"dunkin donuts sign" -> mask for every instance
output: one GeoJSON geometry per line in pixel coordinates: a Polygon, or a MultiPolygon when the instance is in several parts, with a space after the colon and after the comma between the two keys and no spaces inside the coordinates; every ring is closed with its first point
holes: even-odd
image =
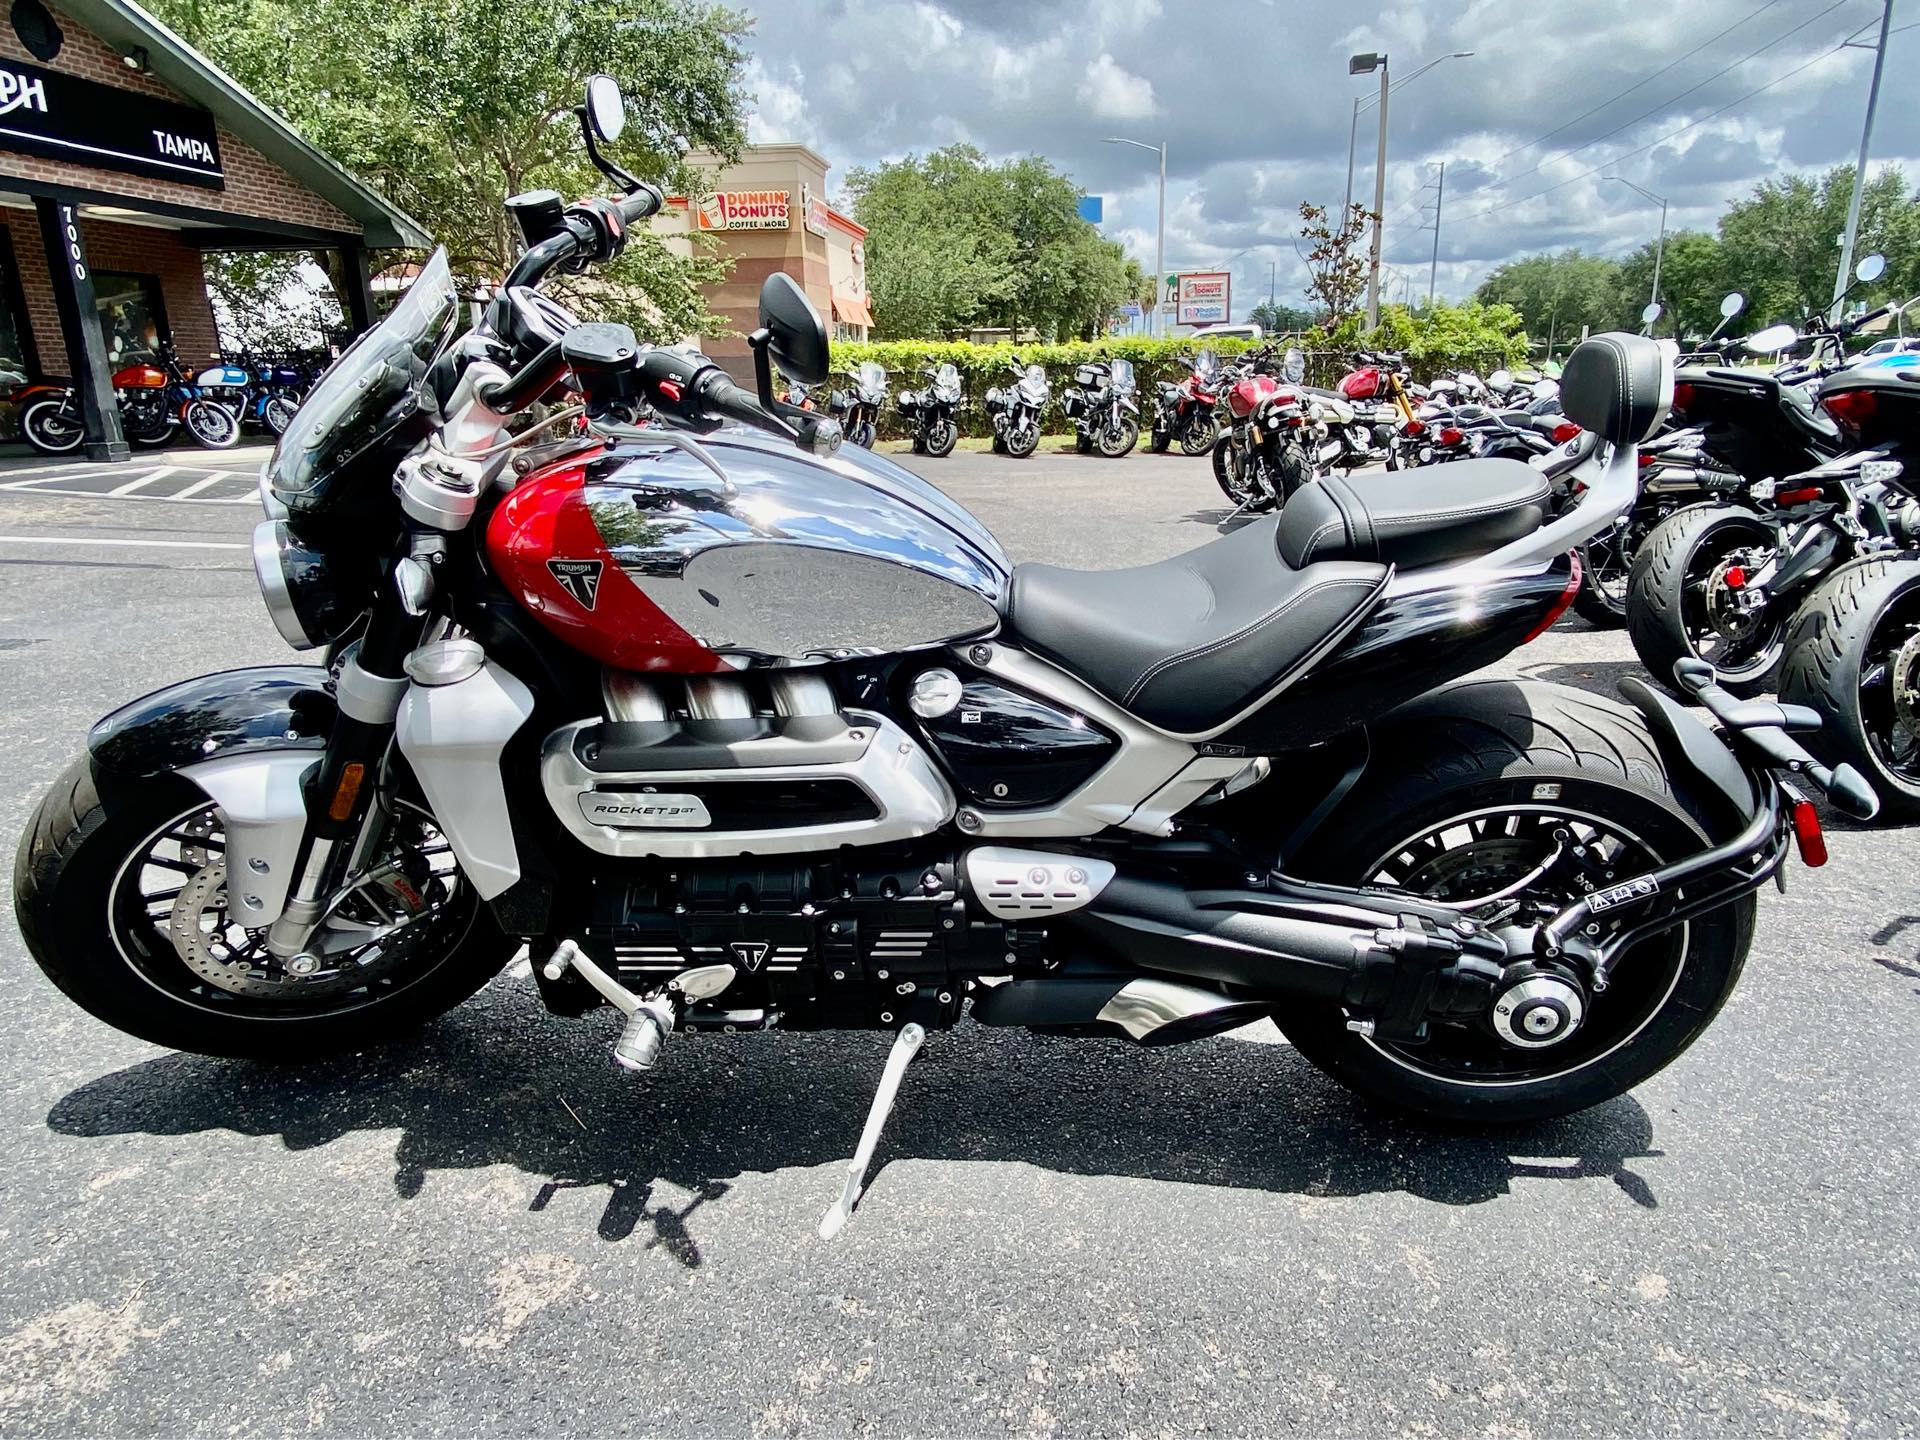
{"type": "Polygon", "coordinates": [[[779,189],[720,192],[709,195],[699,203],[695,212],[697,228],[702,231],[783,230],[790,228],[790,191],[779,189]]]}

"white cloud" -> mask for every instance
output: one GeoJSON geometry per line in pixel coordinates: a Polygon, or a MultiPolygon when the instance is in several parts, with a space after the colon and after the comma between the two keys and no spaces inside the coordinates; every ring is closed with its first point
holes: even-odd
{"type": "Polygon", "coordinates": [[[822,139],[801,89],[803,82],[798,68],[790,64],[786,67],[787,79],[776,78],[757,55],[748,61],[745,77],[747,89],[754,98],[754,107],[747,119],[747,133],[750,144],[797,143],[818,147],[822,139]]]}
{"type": "Polygon", "coordinates": [[[1158,108],[1151,81],[1128,71],[1106,52],[1102,52],[1089,67],[1076,92],[1078,100],[1097,118],[1120,121],[1144,119],[1157,114],[1158,108]]]}

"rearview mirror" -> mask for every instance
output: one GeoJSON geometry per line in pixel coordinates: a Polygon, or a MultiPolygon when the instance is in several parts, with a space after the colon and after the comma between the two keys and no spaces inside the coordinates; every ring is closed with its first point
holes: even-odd
{"type": "Polygon", "coordinates": [[[798,284],[784,272],[774,272],[764,281],[759,298],[759,326],[768,332],[771,357],[784,373],[809,385],[823,382],[830,372],[830,344],[824,321],[798,284]]]}
{"type": "Polygon", "coordinates": [[[1641,324],[1650,326],[1662,315],[1662,307],[1656,302],[1651,302],[1643,308],[1640,314],[1641,324]]]}
{"type": "Polygon", "coordinates": [[[1745,296],[1739,292],[1731,292],[1723,298],[1719,308],[1719,312],[1723,319],[1731,319],[1739,314],[1745,307],[1745,296]]]}
{"type": "Polygon", "coordinates": [[[1283,377],[1290,383],[1297,385],[1303,383],[1306,372],[1306,366],[1303,352],[1298,347],[1290,347],[1285,353],[1282,366],[1283,377]]]}
{"type": "Polygon", "coordinates": [[[587,81],[586,98],[587,114],[596,138],[605,143],[615,142],[624,131],[626,118],[623,97],[617,81],[607,74],[595,74],[587,81]]]}
{"type": "Polygon", "coordinates": [[[1784,323],[1766,328],[1748,337],[1744,343],[1746,349],[1757,354],[1773,354],[1788,348],[1799,340],[1799,334],[1792,325],[1784,323]]]}
{"type": "Polygon", "coordinates": [[[1884,256],[1876,253],[1862,258],[1855,267],[1856,280],[1863,284],[1869,284],[1879,279],[1886,267],[1884,256]]]}

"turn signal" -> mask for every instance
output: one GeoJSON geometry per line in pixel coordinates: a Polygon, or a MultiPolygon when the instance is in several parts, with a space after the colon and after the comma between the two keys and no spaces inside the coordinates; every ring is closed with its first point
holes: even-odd
{"type": "Polygon", "coordinates": [[[1791,810],[1791,822],[1801,859],[1806,866],[1816,868],[1827,863],[1828,851],[1817,812],[1811,801],[1802,798],[1794,803],[1791,810]]]}
{"type": "Polygon", "coordinates": [[[1442,446],[1451,447],[1461,444],[1464,438],[1463,433],[1456,427],[1448,426],[1441,429],[1437,436],[1437,443],[1442,446]]]}

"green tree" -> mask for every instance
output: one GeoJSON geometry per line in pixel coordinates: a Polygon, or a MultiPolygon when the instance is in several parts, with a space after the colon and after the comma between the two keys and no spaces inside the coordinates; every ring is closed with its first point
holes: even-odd
{"type": "MultiPolygon", "coordinates": [[[[457,273],[473,282],[498,281],[512,262],[518,243],[500,202],[512,193],[545,186],[576,196],[606,185],[585,160],[573,111],[589,75],[602,70],[620,81],[629,101],[629,127],[616,150],[629,169],[682,191],[698,186],[681,157],[692,146],[735,158],[742,141],[745,18],[704,0],[639,0],[586,4],[573,0],[438,0],[424,5],[393,5],[387,0],[148,0],[159,16],[288,119],[301,133],[421,222],[448,250],[457,273]]],[[[687,259],[640,232],[620,263],[597,272],[581,301],[656,338],[673,338],[711,326],[697,287],[723,273],[706,249],[687,259]]]]}
{"type": "Polygon", "coordinates": [[[1306,309],[1289,305],[1262,301],[1254,306],[1248,318],[1251,322],[1259,325],[1270,334],[1304,331],[1313,326],[1314,318],[1306,309]]]}
{"type": "MultiPolygon", "coordinates": [[[[1668,234],[1660,261],[1660,297],[1663,312],[1651,333],[1698,338],[1710,333],[1720,322],[1719,304],[1730,287],[1725,278],[1725,264],[1721,245],[1715,237],[1702,231],[1680,231],[1668,234]]],[[[1651,296],[1656,244],[1650,241],[1620,263],[1618,274],[1621,288],[1613,324],[1622,328],[1639,329],[1641,312],[1651,296]]]]}
{"type": "MultiPolygon", "coordinates": [[[[1719,221],[1727,284],[1746,293],[1754,321],[1799,319],[1830,304],[1839,257],[1835,239],[1844,231],[1854,167],[1842,164],[1819,176],[1790,174],[1759,184],[1749,197],[1732,205],[1719,221]]],[[[1870,178],[1864,189],[1855,256],[1881,251],[1889,261],[1888,276],[1864,295],[1907,298],[1920,284],[1920,200],[1910,193],[1902,170],[1891,166],[1870,178]]]]}
{"type": "Polygon", "coordinates": [[[1556,345],[1565,338],[1578,336],[1583,325],[1597,331],[1614,328],[1623,321],[1619,313],[1621,290],[1619,263],[1572,248],[1556,254],[1537,254],[1501,265],[1478,287],[1474,298],[1484,304],[1506,304],[1521,315],[1528,334],[1556,345]]]}
{"type": "Polygon", "coordinates": [[[1309,271],[1308,297],[1335,326],[1351,314],[1367,283],[1368,261],[1360,252],[1366,224],[1375,217],[1358,204],[1351,204],[1337,226],[1327,207],[1303,202],[1299,208],[1302,221],[1301,237],[1308,247],[1300,254],[1309,271]]]}

